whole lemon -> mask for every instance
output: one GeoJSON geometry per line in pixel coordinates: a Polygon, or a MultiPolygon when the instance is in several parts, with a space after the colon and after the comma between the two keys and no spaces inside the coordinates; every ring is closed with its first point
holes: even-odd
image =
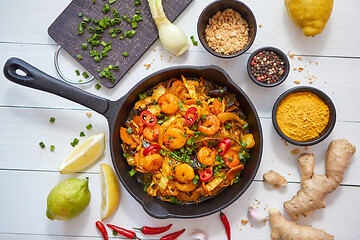
{"type": "Polygon", "coordinates": [[[69,178],[62,181],[55,186],[50,192],[47,198],[47,209],[46,213],[47,217],[51,220],[58,220],[65,221],[70,220],[76,217],[82,213],[90,203],[91,195],[88,186],[88,178],[84,179],[69,178]]]}
{"type": "Polygon", "coordinates": [[[333,7],[334,0],[284,0],[285,5],[289,16],[295,25],[301,28],[305,36],[314,36],[321,33],[325,27],[330,17],[333,7]]]}

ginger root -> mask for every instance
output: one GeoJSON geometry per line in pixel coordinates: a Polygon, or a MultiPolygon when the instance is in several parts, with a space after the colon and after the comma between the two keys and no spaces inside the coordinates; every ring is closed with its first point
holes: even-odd
{"type": "Polygon", "coordinates": [[[300,168],[301,178],[301,188],[291,200],[284,202],[284,208],[292,219],[296,221],[299,214],[306,216],[310,215],[315,209],[325,208],[325,198],[329,193],[333,192],[342,181],[344,177],[345,170],[349,165],[351,161],[351,156],[355,153],[356,149],[355,146],[345,139],[339,139],[331,142],[327,150],[325,163],[326,175],[318,175],[314,173],[314,155],[306,153],[299,155],[298,162],[300,168]]]}
{"type": "Polygon", "coordinates": [[[272,208],[269,213],[269,218],[270,224],[272,228],[271,233],[271,240],[277,240],[281,238],[284,240],[330,240],[335,238],[331,235],[322,230],[320,230],[308,225],[305,226],[299,225],[284,218],[279,211],[279,210],[272,208]]]}
{"type": "Polygon", "coordinates": [[[287,184],[287,182],[285,178],[278,173],[272,170],[269,171],[263,175],[263,178],[265,182],[269,184],[274,185],[275,190],[276,189],[280,187],[288,185],[287,184]]]}

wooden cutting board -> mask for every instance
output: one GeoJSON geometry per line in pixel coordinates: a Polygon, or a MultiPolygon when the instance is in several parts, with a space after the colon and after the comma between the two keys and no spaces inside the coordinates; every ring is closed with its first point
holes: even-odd
{"type": "MultiPolygon", "coordinates": [[[[114,87],[129,70],[149,48],[155,42],[158,37],[157,29],[151,15],[147,0],[140,0],[141,6],[134,6],[134,0],[118,0],[114,3],[110,5],[111,11],[104,14],[102,11],[104,4],[109,2],[104,0],[97,0],[95,4],[90,0],[73,0],[51,25],[48,29],[48,35],[52,38],[90,73],[106,87],[110,88],[114,87]],[[87,30],[88,26],[95,28],[95,24],[91,22],[86,25],[84,33],[79,36],[77,27],[84,17],[88,17],[91,19],[101,19],[105,16],[110,18],[114,18],[113,11],[114,7],[122,17],[123,13],[131,18],[135,14],[135,10],[139,9],[143,18],[138,24],[135,35],[131,38],[125,38],[122,40],[118,37],[124,34],[124,32],[132,29],[130,24],[122,19],[121,23],[111,28],[122,28],[122,32],[118,34],[116,38],[112,38],[109,33],[109,28],[105,30],[100,41],[108,42],[112,40],[112,49],[108,52],[108,56],[102,59],[100,62],[96,63],[89,53],[89,50],[82,50],[82,43],[87,43],[87,40],[93,35],[87,30]],[[121,68],[117,71],[112,71],[116,81],[112,82],[108,79],[99,77],[98,69],[102,70],[110,65],[117,65],[121,68]],[[79,61],[75,55],[82,54],[83,59],[79,61]],[[129,52],[129,56],[125,57],[122,55],[123,51],[129,52]],[[83,18],[78,16],[79,12],[83,12],[83,18]]],[[[163,0],[163,7],[168,19],[172,22],[176,19],[193,0],[163,0]]],[[[100,45],[93,48],[99,52],[103,51],[103,47],[100,45]]]]}

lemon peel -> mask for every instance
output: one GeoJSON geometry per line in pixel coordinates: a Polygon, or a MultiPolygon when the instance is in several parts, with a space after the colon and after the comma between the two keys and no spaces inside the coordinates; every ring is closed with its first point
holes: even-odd
{"type": "Polygon", "coordinates": [[[99,159],[103,153],[105,148],[105,135],[103,132],[98,134],[90,136],[87,140],[77,147],[63,160],[58,169],[61,174],[65,174],[74,173],[86,168],[99,159]]]}
{"type": "Polygon", "coordinates": [[[321,33],[324,29],[330,17],[333,8],[334,0],[284,0],[285,5],[289,16],[295,25],[302,29],[305,36],[314,36],[321,33]]]}
{"type": "Polygon", "coordinates": [[[101,164],[100,167],[100,172],[101,194],[101,206],[100,210],[101,220],[103,220],[114,214],[118,207],[120,202],[120,184],[118,179],[117,176],[112,168],[107,164],[101,164]]]}

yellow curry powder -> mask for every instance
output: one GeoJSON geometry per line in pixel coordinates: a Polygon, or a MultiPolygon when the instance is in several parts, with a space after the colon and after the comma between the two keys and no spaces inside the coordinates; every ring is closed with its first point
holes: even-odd
{"type": "Polygon", "coordinates": [[[320,133],[324,130],[327,125],[329,121],[329,109],[327,105],[315,94],[310,92],[296,92],[289,95],[280,102],[276,115],[276,119],[281,130],[285,135],[294,140],[299,141],[306,141],[318,137],[320,133]]]}

